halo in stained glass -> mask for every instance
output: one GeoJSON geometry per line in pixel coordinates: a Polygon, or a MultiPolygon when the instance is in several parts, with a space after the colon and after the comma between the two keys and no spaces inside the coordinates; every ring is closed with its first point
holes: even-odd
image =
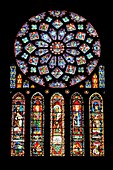
{"type": "Polygon", "coordinates": [[[14,45],[14,50],[16,62],[21,71],[30,79],[34,82],[40,85],[53,88],[65,88],[79,83],[85,79],[91,74],[97,65],[100,57],[101,48],[99,36],[98,36],[97,32],[91,24],[83,17],[73,12],[54,10],[52,10],[47,12],[43,12],[37,15],[32,17],[25,23],[17,34],[14,45]],[[79,70],[82,68],[82,71],[79,70]]]}

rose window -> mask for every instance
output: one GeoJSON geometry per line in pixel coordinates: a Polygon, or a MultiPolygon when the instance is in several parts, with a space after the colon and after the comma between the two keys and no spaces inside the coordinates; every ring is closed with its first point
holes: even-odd
{"type": "Polygon", "coordinates": [[[91,74],[97,65],[99,60],[100,54],[100,41],[97,33],[93,26],[84,18],[73,12],[61,11],[54,10],[52,11],[44,12],[32,17],[25,23],[17,34],[15,41],[14,48],[16,62],[21,71],[32,81],[39,85],[46,86],[53,88],[63,88],[71,86],[76,84],[82,81],[87,78],[87,76],[91,74]]]}

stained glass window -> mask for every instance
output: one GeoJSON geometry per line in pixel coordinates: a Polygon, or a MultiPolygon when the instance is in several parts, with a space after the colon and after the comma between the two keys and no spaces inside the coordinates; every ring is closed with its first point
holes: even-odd
{"type": "Polygon", "coordinates": [[[86,80],[85,83],[85,88],[91,88],[91,81],[90,80],[86,80]]]}
{"type": "Polygon", "coordinates": [[[17,88],[22,88],[22,75],[20,73],[17,77],[17,88]]]}
{"type": "Polygon", "coordinates": [[[11,156],[24,156],[24,151],[25,135],[25,98],[23,94],[19,92],[15,94],[12,98],[12,119],[11,136],[11,156]]]}
{"type": "MultiPolygon", "coordinates": [[[[50,88],[64,88],[64,90],[62,89],[65,95],[71,94],[71,86],[76,85],[76,83],[82,92],[84,90],[84,96],[90,94],[92,88],[105,88],[105,67],[102,65],[95,69],[98,65],[101,52],[101,46],[99,36],[92,24],[83,17],[73,12],[56,10],[52,10],[40,13],[28,19],[22,26],[17,33],[14,43],[14,57],[16,65],[10,65],[10,82],[11,94],[14,88],[24,88],[21,90],[31,97],[30,107],[28,104],[28,109],[30,109],[30,129],[26,128],[30,136],[29,147],[30,145],[30,156],[43,156],[47,154],[44,151],[44,128],[45,124],[44,111],[45,106],[44,103],[44,94],[49,96],[50,88]],[[43,93],[38,92],[34,93],[36,88],[40,89],[39,85],[46,87],[43,93]],[[94,70],[98,70],[97,71],[93,73],[94,70]],[[85,90],[84,88],[91,88],[85,90]],[[33,91],[34,95],[31,95],[33,91]]],[[[88,103],[84,106],[84,101],[82,95],[78,92],[72,93],[71,98],[67,98],[58,92],[51,95],[50,104],[50,156],[65,156],[65,115],[64,102],[70,100],[70,119],[66,123],[70,123],[70,156],[85,156],[85,143],[84,120],[84,108],[88,106],[88,103]]],[[[104,155],[104,131],[103,108],[103,100],[101,94],[95,93],[89,97],[89,108],[90,140],[90,156],[99,156],[104,155]]],[[[11,139],[11,156],[24,156],[25,130],[25,97],[19,92],[12,97],[12,116],[11,139]]]]}
{"type": "Polygon", "coordinates": [[[100,57],[100,42],[99,37],[96,31],[92,25],[86,19],[79,15],[73,12],[55,10],[51,10],[53,11],[44,12],[32,17],[23,25],[18,33],[17,33],[14,45],[14,49],[16,62],[21,71],[31,80],[37,84],[48,87],[55,88],[63,88],[71,86],[76,84],[87,78],[88,75],[90,75],[97,65],[100,57]]]}
{"type": "Polygon", "coordinates": [[[89,123],[90,131],[90,156],[104,156],[104,123],[103,106],[103,101],[102,96],[98,93],[94,93],[90,96],[89,101],[89,117],[90,125],[89,123]]]}
{"type": "Polygon", "coordinates": [[[23,83],[23,88],[29,88],[29,81],[27,80],[26,79],[23,83]]]}
{"type": "Polygon", "coordinates": [[[105,67],[101,65],[99,67],[99,88],[105,88],[105,67]]]}
{"type": "Polygon", "coordinates": [[[84,106],[83,97],[77,92],[76,92],[71,96],[70,109],[70,155],[73,156],[84,156],[85,154],[85,141],[84,124],[84,106]]]}
{"type": "Polygon", "coordinates": [[[50,156],[65,156],[65,138],[64,140],[65,133],[64,135],[65,131],[64,118],[65,118],[64,107],[64,100],[63,96],[59,93],[55,93],[51,98],[50,105],[51,110],[50,113],[50,156]]]}
{"type": "Polygon", "coordinates": [[[96,72],[92,77],[92,88],[98,88],[98,78],[96,74],[96,72]]]}
{"type": "Polygon", "coordinates": [[[38,92],[34,94],[31,99],[31,105],[30,122],[30,156],[44,156],[44,99],[41,93],[38,92]]]}
{"type": "Polygon", "coordinates": [[[33,84],[32,83],[31,88],[35,88],[35,85],[33,84]]]}
{"type": "Polygon", "coordinates": [[[10,88],[15,88],[16,86],[16,66],[12,65],[11,67],[10,65],[10,88]]]}

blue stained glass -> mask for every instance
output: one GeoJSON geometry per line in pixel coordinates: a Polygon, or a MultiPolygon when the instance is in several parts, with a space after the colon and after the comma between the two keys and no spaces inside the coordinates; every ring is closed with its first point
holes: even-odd
{"type": "MultiPolygon", "coordinates": [[[[76,84],[89,76],[98,64],[101,49],[100,40],[96,30],[85,18],[73,12],[57,10],[51,10],[47,12],[43,12],[32,17],[22,26],[20,30],[17,34],[14,46],[14,51],[17,64],[21,71],[30,79],[36,83],[40,85],[47,86],[53,88],[59,88],[68,87],[76,84]],[[67,79],[68,74],[71,74],[71,78],[68,82],[67,79]]],[[[101,73],[100,76],[101,85],[99,85],[103,87],[104,78],[101,81],[101,73]]],[[[14,80],[12,78],[10,83],[14,84],[14,80]]]]}

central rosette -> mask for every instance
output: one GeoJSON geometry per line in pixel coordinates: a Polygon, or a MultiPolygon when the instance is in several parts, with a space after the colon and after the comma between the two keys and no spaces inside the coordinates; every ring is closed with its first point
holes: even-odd
{"type": "Polygon", "coordinates": [[[63,53],[64,49],[64,47],[63,43],[59,42],[53,42],[51,46],[50,47],[50,51],[55,54],[59,54],[63,53]]]}

